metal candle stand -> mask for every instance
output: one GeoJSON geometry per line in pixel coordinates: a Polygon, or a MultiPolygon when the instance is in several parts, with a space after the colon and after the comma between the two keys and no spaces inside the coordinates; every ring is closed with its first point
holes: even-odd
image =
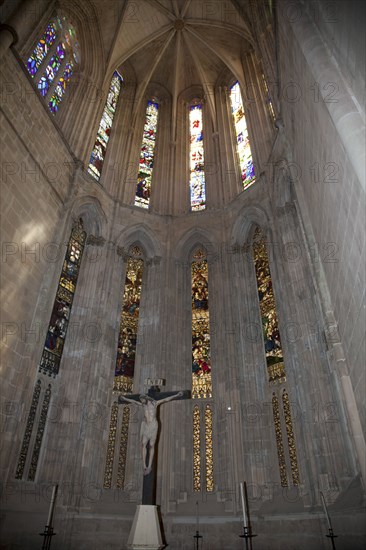
{"type": "Polygon", "coordinates": [[[51,546],[52,537],[56,535],[57,534],[53,532],[53,527],[51,526],[46,525],[43,533],[38,533],[41,534],[39,535],[44,537],[43,545],[42,546],[42,550],[49,550],[51,546]]]}
{"type": "Polygon", "coordinates": [[[328,529],[329,533],[326,537],[331,539],[332,549],[335,550],[336,550],[334,539],[337,538],[337,535],[334,534],[332,528],[330,528],[328,529]]]}
{"type": "Polygon", "coordinates": [[[197,529],[196,533],[193,538],[196,539],[195,544],[195,546],[196,550],[199,550],[199,539],[203,539],[203,536],[199,534],[199,532],[197,529]]]}
{"type": "Polygon", "coordinates": [[[240,538],[244,538],[245,540],[246,550],[252,550],[252,538],[257,536],[257,535],[252,533],[252,531],[251,526],[245,526],[247,527],[243,527],[244,533],[245,534],[239,535],[240,538]]]}

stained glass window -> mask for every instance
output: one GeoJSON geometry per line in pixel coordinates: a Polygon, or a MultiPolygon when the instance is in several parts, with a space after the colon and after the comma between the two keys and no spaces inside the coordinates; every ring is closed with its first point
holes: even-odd
{"type": "Polygon", "coordinates": [[[72,62],[66,63],[66,66],[63,75],[59,80],[54,92],[51,98],[49,103],[49,107],[52,113],[56,113],[59,109],[59,105],[68,86],[73,72],[73,66],[72,62]]]}
{"type": "Polygon", "coordinates": [[[197,249],[193,256],[193,261],[191,265],[192,299],[192,398],[206,398],[212,396],[211,368],[210,347],[209,305],[208,298],[208,265],[205,252],[201,249],[197,249]]]}
{"type": "Polygon", "coordinates": [[[200,408],[197,404],[193,408],[193,491],[201,491],[204,486],[204,491],[211,492],[214,490],[213,442],[213,412],[211,404],[206,404],[204,408],[204,417],[201,413],[200,408]],[[204,449],[204,454],[201,453],[204,449]],[[202,480],[202,475],[204,476],[202,480]]]}
{"type": "Polygon", "coordinates": [[[193,487],[194,491],[201,491],[201,443],[200,412],[199,408],[196,404],[193,409],[193,487]]]}
{"type": "Polygon", "coordinates": [[[27,421],[25,432],[19,457],[15,477],[17,479],[22,479],[26,462],[28,452],[30,444],[34,425],[36,417],[37,409],[42,387],[40,379],[38,380],[35,386],[32,399],[31,405],[28,416],[27,421]]]}
{"type": "Polygon", "coordinates": [[[114,391],[131,392],[132,390],[135,361],[139,314],[143,268],[143,262],[141,250],[137,247],[133,247],[130,252],[130,257],[128,258],[124,288],[122,312],[121,312],[117,354],[115,370],[114,391]]]}
{"type": "Polygon", "coordinates": [[[89,162],[88,171],[98,182],[100,180],[103,163],[105,158],[106,150],[109,139],[113,121],[120,92],[123,79],[119,73],[115,71],[112,78],[106,102],[97,133],[96,139],[89,162]]]}
{"type": "Polygon", "coordinates": [[[212,492],[214,489],[213,461],[213,414],[211,405],[207,404],[205,408],[205,468],[206,488],[207,492],[212,492]]]}
{"type": "Polygon", "coordinates": [[[156,140],[158,116],[158,104],[153,101],[149,101],[147,106],[145,122],[143,133],[143,137],[140,155],[137,188],[135,200],[135,205],[145,208],[149,207],[154,159],[154,151],[156,140]]]}
{"type": "Polygon", "coordinates": [[[57,33],[56,29],[56,25],[53,21],[52,23],[48,24],[44,34],[37,44],[33,53],[29,58],[27,62],[27,67],[28,71],[32,77],[35,75],[53,43],[55,42],[57,33]]]}
{"type": "Polygon", "coordinates": [[[55,377],[58,373],[65,340],[76,286],[86,238],[86,234],[83,228],[81,219],[78,223],[72,230],[65,257],[54,304],[48,329],[45,343],[39,367],[40,371],[55,377]]]}
{"type": "Polygon", "coordinates": [[[27,61],[27,69],[33,78],[39,68],[47,58],[52,54],[44,71],[38,82],[37,87],[40,94],[44,97],[50,92],[51,96],[48,102],[48,107],[53,114],[56,114],[58,110],[73,73],[76,64],[80,63],[80,51],[75,30],[73,26],[65,16],[59,15],[48,25],[45,33],[38,43],[33,53],[27,61]],[[57,82],[55,80],[56,76],[62,69],[63,73],[57,82]],[[55,43],[56,39],[58,39],[57,48],[55,43]]]}
{"type": "MultiPolygon", "coordinates": [[[[280,385],[286,382],[286,374],[280,336],[274,295],[266,244],[261,228],[256,228],[253,240],[253,252],[261,317],[268,378],[269,385],[280,385]]],[[[272,407],[281,485],[288,486],[288,480],[286,460],[286,453],[290,463],[292,480],[295,486],[300,484],[294,433],[292,422],[290,402],[286,388],[282,392],[282,413],[280,407],[280,401],[277,395],[280,390],[275,390],[272,395],[272,407]],[[286,428],[287,440],[286,452],[283,441],[282,426],[283,422],[286,428]]]]}
{"type": "Polygon", "coordinates": [[[286,379],[285,369],[277,316],[276,308],[268,257],[264,237],[261,230],[257,228],[254,235],[253,245],[254,259],[260,308],[266,358],[268,377],[270,384],[287,380],[286,379]]]}
{"type": "Polygon", "coordinates": [[[190,107],[189,117],[190,131],[190,151],[189,156],[190,186],[190,196],[191,210],[193,211],[205,209],[206,198],[205,185],[204,160],[203,134],[202,111],[202,105],[198,104],[190,107]]]}
{"type": "Polygon", "coordinates": [[[42,96],[45,96],[58,71],[65,56],[65,47],[63,43],[60,43],[57,47],[56,54],[52,56],[44,74],[41,78],[38,84],[38,88],[42,96]]]}
{"type": "Polygon", "coordinates": [[[234,120],[237,152],[239,160],[243,189],[245,189],[255,180],[254,168],[246,121],[244,113],[244,108],[239,83],[237,82],[231,87],[230,94],[231,108],[234,120]]]}

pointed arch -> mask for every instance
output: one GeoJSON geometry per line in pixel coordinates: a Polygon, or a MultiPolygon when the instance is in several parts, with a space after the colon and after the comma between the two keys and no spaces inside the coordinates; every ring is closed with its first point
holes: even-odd
{"type": "Polygon", "coordinates": [[[245,206],[239,213],[233,225],[231,233],[231,246],[241,246],[245,243],[249,242],[250,238],[255,230],[255,226],[260,226],[266,234],[271,234],[270,225],[270,217],[266,209],[259,205],[254,204],[249,206],[245,206]]]}
{"type": "Polygon", "coordinates": [[[71,209],[71,219],[77,219],[82,218],[83,222],[83,225],[88,236],[92,235],[95,237],[101,238],[108,222],[107,217],[103,209],[99,200],[95,197],[88,195],[89,196],[78,197],[74,202],[71,209]]]}
{"type": "Polygon", "coordinates": [[[163,250],[162,244],[151,229],[145,224],[141,223],[125,228],[119,235],[116,240],[117,241],[117,245],[127,251],[132,244],[140,244],[146,258],[151,259],[157,256],[161,258],[163,250]]]}

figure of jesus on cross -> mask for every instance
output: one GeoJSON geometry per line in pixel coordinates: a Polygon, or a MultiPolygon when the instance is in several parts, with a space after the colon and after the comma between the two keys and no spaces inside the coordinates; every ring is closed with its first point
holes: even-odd
{"type": "Polygon", "coordinates": [[[148,475],[151,471],[154,457],[154,450],[158,432],[157,407],[167,402],[184,396],[184,391],[179,391],[167,397],[156,400],[148,395],[143,394],[139,396],[139,401],[129,398],[126,396],[120,396],[121,401],[135,404],[143,407],[144,418],[142,421],[140,431],[140,439],[142,447],[142,454],[144,475],[148,475]],[[147,465],[147,449],[149,445],[149,459],[147,465]]]}
{"type": "Polygon", "coordinates": [[[158,407],[163,404],[173,400],[189,399],[192,393],[188,390],[171,392],[160,392],[159,385],[163,385],[164,381],[162,379],[154,380],[147,379],[145,384],[150,386],[148,390],[147,394],[136,394],[120,395],[118,399],[119,404],[133,404],[142,407],[144,417],[141,424],[140,433],[140,439],[142,455],[144,480],[143,485],[143,504],[154,504],[155,482],[155,472],[154,463],[155,447],[157,439],[159,426],[158,419],[158,407]]]}

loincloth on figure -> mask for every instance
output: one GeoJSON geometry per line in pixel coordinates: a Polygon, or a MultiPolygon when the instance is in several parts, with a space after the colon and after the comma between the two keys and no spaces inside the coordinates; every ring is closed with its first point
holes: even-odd
{"type": "Polygon", "coordinates": [[[153,419],[152,421],[148,423],[144,420],[142,421],[140,431],[140,439],[142,440],[144,436],[148,441],[151,440],[155,440],[157,435],[158,427],[158,423],[156,419],[153,419]]]}

